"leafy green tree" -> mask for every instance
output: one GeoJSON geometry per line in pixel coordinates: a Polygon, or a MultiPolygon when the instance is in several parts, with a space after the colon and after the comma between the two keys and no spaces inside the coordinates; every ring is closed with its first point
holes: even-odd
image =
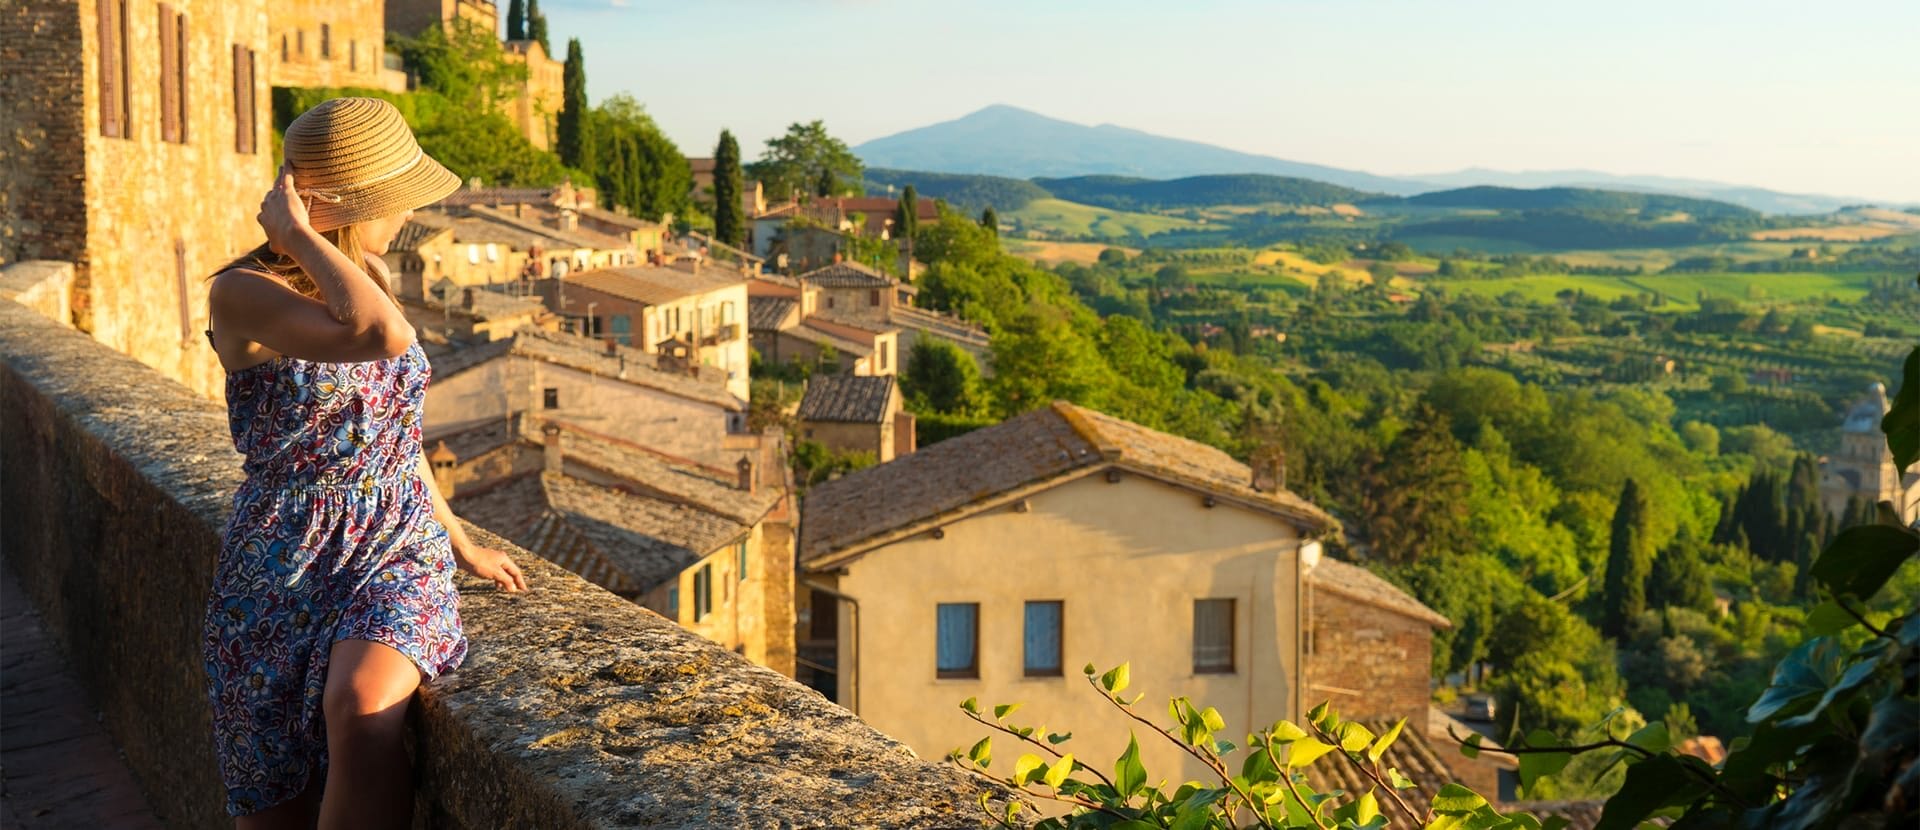
{"type": "Polygon", "coordinates": [[[1153,282],[1156,291],[1165,297],[1191,290],[1193,286],[1193,281],[1184,267],[1178,264],[1168,264],[1157,270],[1154,275],[1153,282]]]}
{"type": "Polygon", "coordinates": [[[571,168],[592,172],[596,167],[595,143],[588,129],[590,121],[583,52],[579,39],[575,38],[569,40],[563,71],[563,88],[562,107],[557,117],[556,130],[556,150],[563,164],[571,168]]]}
{"type": "Polygon", "coordinates": [[[1371,540],[1374,556],[1386,562],[1407,562],[1434,555],[1465,551],[1469,540],[1466,508],[1467,482],[1461,471],[1461,448],[1452,434],[1448,418],[1429,406],[1420,403],[1412,414],[1409,423],[1368,470],[1362,524],[1371,540]]]}
{"type": "Polygon", "coordinates": [[[526,34],[527,38],[539,43],[544,53],[551,57],[553,51],[549,41],[547,19],[539,9],[538,0],[527,0],[526,34]]]}
{"type": "Polygon", "coordinates": [[[864,167],[844,142],[828,134],[823,122],[816,120],[806,124],[793,123],[784,135],[769,140],[760,160],[748,166],[748,172],[766,187],[769,198],[782,200],[801,194],[834,195],[857,192],[864,167]]]}
{"type": "Polygon", "coordinates": [[[1103,407],[1116,379],[1092,340],[1078,331],[1061,309],[1034,305],[1011,316],[993,334],[990,344],[994,373],[988,387],[993,390],[998,416],[1009,417],[1044,406],[1058,399],[1098,409],[1103,407]]]}
{"type": "Polygon", "coordinates": [[[736,246],[744,245],[746,230],[742,209],[743,180],[739,145],[729,130],[723,130],[715,150],[713,177],[715,238],[724,244],[736,246]]]}
{"type": "Polygon", "coordinates": [[[999,221],[996,213],[990,205],[983,210],[980,221],[981,226],[989,230],[997,237],[999,233],[999,221]]]}
{"type": "Polygon", "coordinates": [[[912,241],[918,229],[918,206],[919,196],[913,185],[909,184],[904,189],[897,203],[893,220],[893,237],[898,240],[912,241]]]}
{"type": "Polygon", "coordinates": [[[526,11],[525,0],[511,0],[507,10],[505,24],[507,41],[527,40],[526,11]]]}
{"type": "Polygon", "coordinates": [[[1713,607],[1714,597],[1711,571],[1706,561],[1703,546],[1694,536],[1690,529],[1684,527],[1673,541],[1653,562],[1647,593],[1647,600],[1650,606],[1658,608],[1681,608],[1705,612],[1713,607]]]}
{"type": "Polygon", "coordinates": [[[516,86],[527,78],[527,66],[506,60],[493,32],[463,18],[457,18],[427,29],[414,38],[393,37],[392,44],[419,79],[420,86],[440,94],[457,106],[476,114],[495,111],[500,103],[512,99],[516,86]]]}
{"type": "Polygon", "coordinates": [[[927,411],[958,415],[972,415],[982,408],[982,382],[980,370],[973,356],[951,342],[929,335],[916,338],[900,381],[911,408],[921,412],[927,411]]]}
{"type": "Polygon", "coordinates": [[[1604,584],[1602,630],[1610,636],[1623,637],[1629,623],[1646,608],[1646,589],[1652,561],[1647,526],[1647,506],[1635,481],[1629,477],[1623,486],[1613,519],[1611,540],[1604,584]]]}
{"type": "Polygon", "coordinates": [[[636,215],[656,221],[667,215],[685,212],[691,187],[691,170],[685,158],[632,97],[616,93],[592,111],[588,132],[597,144],[593,154],[599,161],[598,176],[602,199],[610,204],[625,206],[636,215]]]}

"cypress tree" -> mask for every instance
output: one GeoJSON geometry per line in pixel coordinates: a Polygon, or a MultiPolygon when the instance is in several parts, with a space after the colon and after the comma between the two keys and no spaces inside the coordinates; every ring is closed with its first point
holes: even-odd
{"type": "Polygon", "coordinates": [[[823,167],[819,172],[815,182],[815,195],[821,197],[829,197],[834,195],[838,187],[837,178],[831,169],[823,167]]]}
{"type": "Polygon", "coordinates": [[[557,118],[556,129],[556,151],[564,165],[591,173],[595,172],[592,137],[588,134],[588,109],[583,52],[579,40],[575,38],[569,40],[563,72],[563,89],[562,106],[557,118]]]}
{"type": "Polygon", "coordinates": [[[553,52],[548,39],[548,31],[546,17],[539,11],[538,0],[527,0],[528,6],[526,15],[527,23],[527,38],[538,42],[541,46],[544,53],[551,57],[553,52]]]}
{"type": "Polygon", "coordinates": [[[983,211],[980,221],[981,225],[991,231],[996,237],[999,232],[999,224],[996,213],[992,207],[988,206],[983,211]]]}
{"type": "Polygon", "coordinates": [[[1611,541],[1603,597],[1602,631],[1611,637],[1623,637],[1629,624],[1646,608],[1646,590],[1651,568],[1651,557],[1648,551],[1647,509],[1638,486],[1631,478],[1624,484],[1611,528],[1611,541]]]}
{"type": "Polygon", "coordinates": [[[508,9],[506,19],[506,39],[510,41],[525,40],[527,36],[525,0],[511,0],[508,9]]]}
{"type": "Polygon", "coordinates": [[[742,215],[741,194],[743,187],[740,152],[736,139],[729,130],[723,130],[715,150],[713,180],[715,237],[719,242],[738,247],[744,242],[745,229],[742,215]]]}
{"type": "Polygon", "coordinates": [[[897,204],[894,219],[894,237],[900,240],[911,240],[917,231],[917,206],[918,198],[916,189],[911,185],[907,185],[904,189],[901,197],[897,204]]]}

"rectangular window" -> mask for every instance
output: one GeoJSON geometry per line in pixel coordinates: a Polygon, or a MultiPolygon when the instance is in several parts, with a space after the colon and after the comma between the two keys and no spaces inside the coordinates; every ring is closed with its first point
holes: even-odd
{"type": "Polygon", "coordinates": [[[889,366],[890,345],[882,343],[879,352],[879,370],[885,372],[889,366]]]}
{"type": "Polygon", "coordinates": [[[1058,676],[1062,674],[1062,645],[1063,601],[1030,601],[1025,603],[1024,640],[1024,667],[1026,676],[1058,676]]]}
{"type": "Polygon", "coordinates": [[[742,581],[746,580],[748,567],[748,542],[742,541],[736,546],[737,568],[738,580],[742,581]]]}
{"type": "Polygon", "coordinates": [[[305,47],[305,43],[304,30],[296,30],[296,50],[298,54],[304,58],[306,54],[305,47]]]}
{"type": "Polygon", "coordinates": [[[880,305],[880,291],[877,289],[870,289],[870,306],[876,306],[880,305]]]}
{"type": "Polygon", "coordinates": [[[323,59],[331,59],[331,51],[330,24],[326,23],[322,23],[320,29],[320,54],[323,59]]]}
{"type": "Polygon", "coordinates": [[[125,0],[99,0],[97,7],[99,38],[98,72],[99,76],[101,135],[108,137],[129,138],[128,42],[125,0]]]}
{"type": "Polygon", "coordinates": [[[257,130],[255,118],[255,72],[256,60],[254,50],[239,44],[233,44],[233,87],[235,110],[235,152],[243,154],[255,154],[257,130]]]}
{"type": "Polygon", "coordinates": [[[679,615],[679,589],[677,585],[669,588],[667,596],[667,612],[665,616],[678,623],[679,615]]]}
{"type": "Polygon", "coordinates": [[[186,24],[185,17],[172,6],[164,3],[158,5],[158,24],[161,133],[162,141],[185,143],[187,137],[185,68],[186,24]]]}
{"type": "Polygon", "coordinates": [[[1195,673],[1232,673],[1234,669],[1234,612],[1235,600],[1231,598],[1195,599],[1193,618],[1193,653],[1195,673]]]}
{"type": "Polygon", "coordinates": [[[557,409],[559,406],[559,392],[558,388],[552,387],[543,388],[543,409],[557,409]]]}
{"type": "Polygon", "coordinates": [[[695,574],[694,589],[694,621],[698,622],[711,612],[712,608],[711,596],[712,580],[712,571],[711,564],[702,565],[695,574]]]}
{"type": "Polygon", "coordinates": [[[937,605],[937,649],[936,673],[939,678],[978,678],[978,603],[942,603],[937,605]]]}
{"type": "Polygon", "coordinates": [[[349,40],[349,67],[350,71],[357,71],[358,63],[358,58],[357,41],[349,40]]]}

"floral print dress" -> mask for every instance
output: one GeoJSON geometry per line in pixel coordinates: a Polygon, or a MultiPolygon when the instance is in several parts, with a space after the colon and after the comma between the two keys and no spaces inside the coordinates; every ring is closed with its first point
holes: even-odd
{"type": "Polygon", "coordinates": [[[205,619],[204,652],[218,759],[230,816],[246,815],[281,803],[301,793],[314,775],[325,775],[327,757],[322,704],[331,645],[356,638],[386,644],[410,658],[429,680],[459,665],[467,652],[451,575],[455,567],[449,537],[433,514],[433,498],[418,474],[422,404],[431,369],[417,341],[400,355],[377,361],[346,363],[315,362],[284,356],[227,375],[226,389],[232,438],[245,459],[246,480],[235,494],[205,619]]]}

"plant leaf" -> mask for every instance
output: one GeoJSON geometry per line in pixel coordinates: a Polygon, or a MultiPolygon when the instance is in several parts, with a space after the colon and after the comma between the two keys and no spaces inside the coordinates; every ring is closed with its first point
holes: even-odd
{"type": "Polygon", "coordinates": [[[1475,733],[1468,736],[1460,745],[1460,753],[1465,757],[1471,759],[1477,758],[1480,751],[1480,745],[1485,737],[1479,733],[1475,733]]]}
{"type": "Polygon", "coordinates": [[[1146,773],[1140,759],[1137,741],[1130,730],[1129,745],[1116,762],[1114,780],[1120,796],[1124,799],[1130,799],[1145,785],[1146,773]]]}
{"type": "Polygon", "coordinates": [[[1816,662],[1831,663],[1832,639],[1822,637],[1810,638],[1783,657],[1775,667],[1769,686],[1749,708],[1747,718],[1750,723],[1758,723],[1778,713],[1814,700],[1825,692],[1828,685],[1816,662]]]}
{"type": "Polygon", "coordinates": [[[1683,763],[1673,755],[1659,755],[1629,766],[1619,792],[1607,801],[1595,830],[1632,830],[1656,811],[1668,806],[1686,803],[1701,792],[1702,785],[1687,772],[1683,763]]]}
{"type": "Polygon", "coordinates": [[[1368,747],[1376,736],[1363,725],[1355,722],[1349,722],[1342,725],[1339,742],[1340,748],[1347,752],[1358,752],[1368,747]]]}
{"type": "Polygon", "coordinates": [[[1007,715],[1019,709],[1024,704],[1016,703],[996,705],[993,709],[995,720],[1004,718],[1007,715]]]}
{"type": "Polygon", "coordinates": [[[1920,458],[1920,347],[1916,347],[1907,357],[1903,365],[1901,386],[1890,409],[1883,418],[1881,426],[1893,455],[1896,467],[1903,472],[1920,458]]]}
{"type": "Polygon", "coordinates": [[[1402,718],[1377,739],[1367,750],[1366,755],[1370,762],[1377,763],[1397,739],[1406,723],[1406,719],[1402,718]]]}
{"type": "Polygon", "coordinates": [[[1051,787],[1058,788],[1072,771],[1074,766],[1074,761],[1072,753],[1067,753],[1050,767],[1044,778],[1045,783],[1051,787]]]}
{"type": "Polygon", "coordinates": [[[1863,599],[1871,598],[1905,561],[1920,551],[1920,534],[1907,528],[1871,523],[1845,529],[1831,541],[1811,567],[1810,575],[1838,595],[1850,595],[1863,599]]]}
{"type": "Polygon", "coordinates": [[[971,747],[967,754],[968,757],[982,767],[988,766],[991,758],[991,736],[983,738],[971,747]]]}
{"type": "Polygon", "coordinates": [[[1308,733],[1298,726],[1289,721],[1282,720],[1274,726],[1272,739],[1277,742],[1288,743],[1309,737],[1308,733]]]}
{"type": "Polygon", "coordinates": [[[1333,749],[1333,745],[1327,744],[1315,738],[1308,737],[1292,742],[1289,746],[1288,756],[1286,762],[1288,768],[1295,769],[1307,766],[1320,757],[1333,749]]]}
{"type": "Polygon", "coordinates": [[[1636,731],[1626,739],[1628,743],[1654,753],[1663,753],[1671,746],[1671,738],[1664,721],[1652,721],[1636,731]]]}
{"type": "Polygon", "coordinates": [[[1045,764],[1039,756],[1030,753],[1021,755],[1015,762],[1013,780],[1017,786],[1023,786],[1031,780],[1031,775],[1045,764]]]}
{"type": "Polygon", "coordinates": [[[1486,799],[1469,789],[1456,783],[1447,783],[1433,796],[1432,805],[1434,812],[1447,813],[1468,813],[1487,805],[1486,799]]]}
{"type": "Polygon", "coordinates": [[[1123,663],[1101,676],[1102,687],[1112,694],[1117,694],[1125,689],[1130,684],[1130,663],[1123,663]]]}

